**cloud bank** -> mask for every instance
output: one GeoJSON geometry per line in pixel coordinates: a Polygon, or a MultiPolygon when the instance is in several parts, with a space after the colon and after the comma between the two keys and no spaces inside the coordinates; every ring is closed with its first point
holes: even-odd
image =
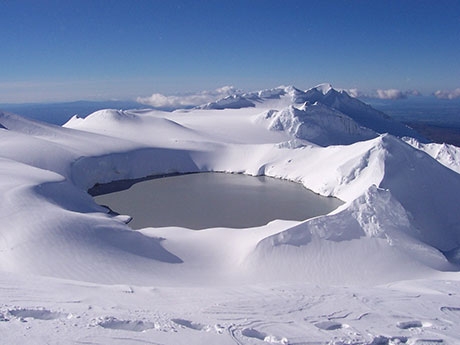
{"type": "Polygon", "coordinates": [[[407,94],[404,92],[400,90],[396,89],[389,89],[385,90],[379,89],[375,92],[377,92],[377,98],[382,99],[388,99],[392,100],[403,99],[407,98],[407,94]]]}
{"type": "Polygon", "coordinates": [[[451,91],[445,90],[439,90],[435,92],[434,91],[434,96],[438,98],[439,99],[448,99],[450,100],[460,98],[460,88],[456,88],[455,90],[449,90],[451,91]]]}
{"type": "Polygon", "coordinates": [[[170,109],[175,109],[187,107],[192,107],[212,102],[230,95],[234,94],[239,91],[232,86],[225,86],[212,91],[203,91],[198,93],[179,95],[173,95],[167,96],[159,93],[155,93],[148,97],[138,97],[136,102],[151,106],[155,108],[170,109]]]}
{"type": "Polygon", "coordinates": [[[356,88],[346,89],[345,90],[350,96],[358,98],[372,98],[376,99],[395,100],[405,99],[411,96],[419,96],[422,94],[416,90],[410,90],[404,91],[397,89],[378,89],[374,91],[367,93],[360,90],[356,88]]]}
{"type": "MultiPolygon", "coordinates": [[[[147,97],[137,97],[136,102],[160,109],[171,110],[182,108],[189,108],[216,101],[227,96],[242,92],[232,86],[225,86],[215,90],[177,95],[166,95],[159,93],[155,93],[147,97]]],[[[347,92],[351,97],[366,99],[399,100],[406,99],[410,96],[422,96],[418,90],[403,90],[391,88],[392,89],[379,89],[369,92],[365,92],[356,88],[342,89],[347,92]]],[[[460,98],[460,87],[453,90],[438,90],[432,94],[439,99],[446,99],[450,100],[460,98]]]]}
{"type": "Polygon", "coordinates": [[[363,92],[356,88],[351,88],[353,89],[344,89],[344,91],[348,93],[351,96],[356,98],[363,97],[365,98],[367,96],[363,92]]]}

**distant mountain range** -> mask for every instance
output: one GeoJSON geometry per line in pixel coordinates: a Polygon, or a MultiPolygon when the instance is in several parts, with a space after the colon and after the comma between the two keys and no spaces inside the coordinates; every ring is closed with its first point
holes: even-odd
{"type": "MultiPolygon", "coordinates": [[[[318,101],[322,104],[333,107],[345,114],[353,112],[355,121],[367,127],[370,123],[366,123],[366,113],[371,111],[382,119],[378,132],[388,131],[385,127],[388,123],[388,116],[410,126],[427,139],[440,143],[444,142],[460,146],[460,100],[440,100],[433,97],[424,97],[420,96],[400,100],[360,99],[350,97],[346,92],[333,89],[330,84],[323,84],[305,91],[290,86],[245,93],[236,91],[231,95],[206,104],[198,106],[197,108],[214,109],[254,107],[263,102],[279,99],[283,95],[290,94],[296,104],[307,102],[313,104],[318,101]],[[358,116],[361,111],[364,116],[358,116]],[[370,105],[375,110],[370,110],[370,105]]],[[[72,116],[77,115],[82,118],[100,109],[134,109],[145,108],[172,111],[177,108],[165,107],[154,107],[129,100],[89,101],[82,100],[73,102],[43,103],[0,104],[0,110],[12,112],[33,119],[59,125],[66,123],[72,116]]],[[[400,127],[400,135],[415,135],[407,132],[406,128],[400,127]]]]}

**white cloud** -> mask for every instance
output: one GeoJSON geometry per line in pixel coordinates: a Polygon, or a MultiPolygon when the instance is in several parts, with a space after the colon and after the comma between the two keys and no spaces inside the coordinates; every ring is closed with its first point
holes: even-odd
{"type": "Polygon", "coordinates": [[[377,94],[377,98],[382,99],[387,99],[394,100],[407,98],[407,93],[397,89],[389,89],[385,90],[380,89],[376,90],[377,94]]]}
{"type": "MultiPolygon", "coordinates": [[[[157,108],[168,109],[188,108],[216,101],[227,96],[243,92],[231,86],[223,86],[223,87],[210,91],[204,91],[193,93],[174,95],[166,95],[159,93],[155,93],[147,97],[137,97],[137,102],[157,108]]],[[[352,88],[350,89],[341,89],[347,92],[351,96],[357,98],[372,98],[390,100],[394,100],[405,99],[410,96],[421,96],[420,92],[416,90],[410,90],[404,91],[397,89],[378,89],[373,91],[367,92],[360,90],[357,88],[352,88]]],[[[460,89],[456,89],[459,95],[456,97],[460,97],[460,89]]]]}
{"type": "Polygon", "coordinates": [[[216,89],[216,91],[219,95],[223,95],[227,96],[235,93],[239,91],[234,87],[232,86],[223,86],[223,87],[216,89]]]}
{"type": "Polygon", "coordinates": [[[452,100],[453,99],[460,98],[460,88],[455,88],[457,89],[449,91],[445,90],[439,90],[434,93],[435,97],[436,97],[439,99],[448,99],[452,100]]]}
{"type": "Polygon", "coordinates": [[[343,90],[345,91],[351,96],[356,98],[361,97],[366,97],[366,95],[362,92],[356,88],[351,88],[353,89],[347,89],[343,90]]]}
{"type": "Polygon", "coordinates": [[[167,96],[159,93],[155,93],[148,97],[138,97],[137,102],[157,108],[164,108],[175,109],[185,107],[191,107],[209,103],[238,92],[239,91],[232,86],[225,86],[212,91],[203,91],[195,94],[175,95],[167,96]]]}
{"type": "Polygon", "coordinates": [[[356,88],[350,89],[344,89],[350,96],[358,98],[371,98],[391,100],[395,100],[404,99],[410,96],[421,96],[421,93],[417,90],[412,90],[402,91],[398,89],[378,89],[374,91],[369,92],[365,92],[360,90],[356,88]]]}
{"type": "Polygon", "coordinates": [[[416,90],[410,90],[412,91],[407,91],[406,93],[407,95],[416,96],[422,96],[422,93],[420,91],[416,90]]]}

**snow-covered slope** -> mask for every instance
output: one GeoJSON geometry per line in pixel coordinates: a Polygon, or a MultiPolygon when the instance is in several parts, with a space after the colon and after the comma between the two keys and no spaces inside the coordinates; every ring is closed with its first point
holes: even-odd
{"type": "Polygon", "coordinates": [[[344,90],[338,91],[334,89],[328,84],[323,84],[305,91],[305,92],[292,88],[289,89],[292,99],[297,103],[309,102],[312,103],[319,102],[335,109],[350,117],[360,125],[370,129],[380,134],[387,133],[400,137],[409,136],[425,141],[416,131],[390,118],[390,117],[355,98],[351,97],[344,90]]]}
{"type": "Polygon", "coordinates": [[[340,112],[354,120],[358,125],[369,129],[379,134],[388,133],[400,137],[408,137],[417,138],[419,141],[426,142],[426,139],[419,135],[415,130],[392,119],[387,115],[377,110],[357,99],[352,97],[344,90],[337,91],[329,84],[321,84],[310,89],[303,91],[292,86],[281,87],[254,92],[233,95],[209,104],[202,107],[212,109],[235,108],[252,107],[256,106],[267,107],[268,104],[272,104],[278,109],[283,106],[294,105],[298,108],[307,102],[311,104],[317,103],[340,112]]]}
{"type": "Polygon", "coordinates": [[[458,147],[421,144],[419,136],[366,105],[324,84],[306,91],[285,87],[236,96],[212,106],[173,112],[138,110],[100,110],[83,119],[74,117],[62,128],[0,112],[0,280],[3,287],[0,320],[0,330],[13,329],[6,338],[9,343],[17,342],[25,331],[40,343],[77,334],[79,342],[116,343],[122,340],[180,344],[225,343],[255,344],[259,343],[380,344],[405,343],[409,344],[454,343],[458,340],[458,306],[453,296],[458,293],[458,254],[460,250],[460,183],[458,147]],[[197,231],[179,227],[134,229],[125,224],[127,216],[115,216],[94,202],[85,190],[99,183],[164,173],[215,171],[271,176],[296,181],[319,194],[341,198],[345,203],[332,213],[300,222],[278,220],[250,230],[215,228],[197,231]],[[416,295],[423,302],[416,314],[407,314],[407,303],[392,305],[393,297],[405,300],[416,295]],[[33,326],[30,332],[14,321],[23,318],[33,326]],[[423,288],[401,281],[423,279],[423,288]],[[412,134],[419,139],[406,142],[398,137],[412,134]],[[33,275],[38,287],[24,282],[33,275]],[[394,284],[390,289],[376,284],[394,284]]]}
{"type": "Polygon", "coordinates": [[[411,138],[406,138],[405,142],[407,142],[414,147],[423,151],[427,153],[442,164],[454,171],[460,174],[460,159],[459,161],[460,153],[460,148],[450,144],[442,143],[444,144],[432,143],[421,143],[415,139],[411,138]]]}
{"type": "Polygon", "coordinates": [[[366,140],[376,137],[377,133],[360,126],[353,120],[349,117],[331,108],[318,103],[310,104],[307,102],[298,108],[291,106],[279,111],[274,110],[270,110],[264,113],[259,117],[260,121],[266,120],[269,129],[277,131],[285,131],[297,138],[305,140],[322,146],[351,144],[357,141],[366,140]]]}
{"type": "Polygon", "coordinates": [[[255,107],[255,104],[243,96],[239,95],[231,95],[216,101],[208,103],[203,105],[196,108],[203,109],[238,109],[248,107],[255,107]]]}
{"type": "MultiPolygon", "coordinates": [[[[55,176],[46,187],[41,186],[38,200],[35,195],[29,203],[49,205],[63,226],[57,226],[41,241],[53,243],[59,238],[70,247],[65,252],[84,252],[82,266],[87,261],[100,263],[99,255],[107,255],[103,249],[119,251],[116,261],[146,260],[144,256],[133,256],[133,246],[107,241],[104,232],[120,227],[120,236],[129,236],[129,228],[104,214],[98,206],[84,196],[84,190],[95,184],[123,178],[135,178],[153,174],[207,171],[241,172],[255,175],[262,174],[298,181],[314,191],[324,195],[336,196],[345,201],[342,224],[349,224],[348,219],[360,218],[362,212],[371,214],[370,219],[383,229],[377,238],[387,237],[385,246],[412,256],[425,265],[416,249],[422,245],[439,254],[438,259],[427,267],[452,269],[441,252],[449,252],[460,247],[460,231],[456,213],[459,197],[459,175],[447,169],[429,156],[390,135],[377,136],[375,132],[357,125],[352,119],[319,103],[305,104],[299,108],[292,106],[278,110],[262,110],[260,104],[257,108],[228,110],[218,114],[208,110],[194,110],[172,113],[137,111],[102,110],[82,119],[72,119],[63,129],[11,116],[3,116],[3,121],[10,129],[4,132],[3,157],[34,168],[52,172],[55,176]],[[382,224],[388,224],[388,210],[400,207],[402,219],[408,224],[404,227],[395,226],[407,241],[414,241],[415,245],[405,244],[397,246],[382,224]],[[91,235],[95,225],[107,229],[98,233],[99,249],[96,255],[87,252],[86,241],[74,243],[76,237],[93,242],[91,235]],[[392,201],[391,206],[383,210],[372,203],[381,202],[378,197],[367,198],[372,188],[387,190],[385,198],[392,201]],[[65,215],[67,209],[93,213],[91,217],[75,214],[71,218],[65,215]],[[75,218],[76,227],[69,238],[67,233],[70,219],[75,218]],[[357,200],[366,200],[366,211],[355,209],[357,200]],[[21,142],[34,149],[20,151],[21,142]],[[72,193],[79,202],[73,206],[72,193]],[[330,146],[334,143],[348,145],[330,146]],[[61,210],[64,199],[66,207],[61,210]]],[[[34,264],[36,248],[30,243],[19,249],[3,251],[4,263],[14,261],[10,256],[27,258],[16,264],[19,270],[33,271],[76,279],[84,279],[80,274],[67,270],[62,273],[56,266],[56,246],[46,252],[50,260],[41,259],[39,264],[34,264]]],[[[9,217],[8,222],[12,238],[29,243],[28,236],[47,230],[37,222],[32,222],[26,227],[22,226],[24,219],[30,219],[33,212],[19,218],[9,217]]],[[[248,249],[238,260],[253,267],[253,256],[265,247],[261,245],[273,230],[247,241],[248,249]]],[[[93,262],[94,278],[86,271],[86,279],[113,282],[112,278],[93,262]]],[[[204,261],[200,275],[214,275],[214,265],[204,261]]],[[[155,261],[141,264],[151,266],[153,271],[163,271],[162,265],[155,261]]],[[[132,271],[132,281],[149,282],[147,278],[132,271]]],[[[310,279],[292,271],[285,279],[310,279]]],[[[180,259],[186,254],[170,248],[169,254],[180,259]]],[[[337,261],[338,271],[348,265],[348,261],[337,261]]],[[[357,222],[358,226],[367,235],[366,222],[357,222]]],[[[359,239],[345,234],[344,239],[361,243],[359,239]]],[[[289,229],[275,228],[280,237],[289,229]]],[[[190,245],[200,247],[203,240],[196,236],[198,242],[190,245]]],[[[195,257],[188,260],[181,268],[201,257],[195,257]]],[[[294,255],[288,265],[294,265],[298,258],[294,255]]],[[[384,271],[374,270],[383,277],[388,267],[384,271]]],[[[251,280],[258,280],[257,275],[251,275],[251,280]]],[[[241,275],[245,277],[244,270],[239,268],[241,275]]],[[[235,235],[234,244],[240,243],[235,235]]],[[[326,225],[331,218],[325,216],[326,225]]],[[[353,281],[366,280],[355,277],[353,281]]]]}

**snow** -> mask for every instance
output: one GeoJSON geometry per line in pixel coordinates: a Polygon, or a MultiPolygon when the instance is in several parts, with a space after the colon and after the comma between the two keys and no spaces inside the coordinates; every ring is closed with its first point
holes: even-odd
{"type": "Polygon", "coordinates": [[[261,116],[260,121],[269,120],[268,129],[272,130],[285,131],[296,138],[306,140],[312,143],[323,146],[336,145],[344,145],[376,137],[378,134],[366,128],[361,127],[352,119],[336,110],[318,103],[312,104],[306,102],[301,107],[297,108],[292,105],[279,111],[273,110],[268,111],[261,116]]]}
{"type": "Polygon", "coordinates": [[[458,157],[460,157],[460,148],[456,147],[456,146],[444,143],[443,144],[431,143],[421,143],[413,138],[404,138],[406,142],[412,146],[425,152],[442,164],[455,172],[460,173],[460,163],[458,157]]]}
{"type": "Polygon", "coordinates": [[[248,107],[253,107],[256,105],[250,101],[242,96],[238,95],[231,95],[217,101],[208,103],[198,108],[205,109],[236,109],[248,107]]]}
{"type": "Polygon", "coordinates": [[[460,162],[459,147],[427,143],[420,135],[326,83],[305,91],[290,86],[231,96],[200,108],[167,112],[148,110],[100,110],[83,119],[74,117],[62,127],[32,121],[13,114],[0,112],[0,297],[0,334],[4,343],[70,343],[125,344],[136,343],[187,344],[457,344],[460,332],[458,253],[460,249],[460,162]],[[212,228],[199,231],[177,227],[133,229],[126,224],[129,215],[115,216],[94,202],[86,191],[97,183],[156,175],[206,171],[264,175],[295,181],[321,195],[338,197],[345,203],[329,214],[302,221],[277,220],[251,229],[212,228]]]}

